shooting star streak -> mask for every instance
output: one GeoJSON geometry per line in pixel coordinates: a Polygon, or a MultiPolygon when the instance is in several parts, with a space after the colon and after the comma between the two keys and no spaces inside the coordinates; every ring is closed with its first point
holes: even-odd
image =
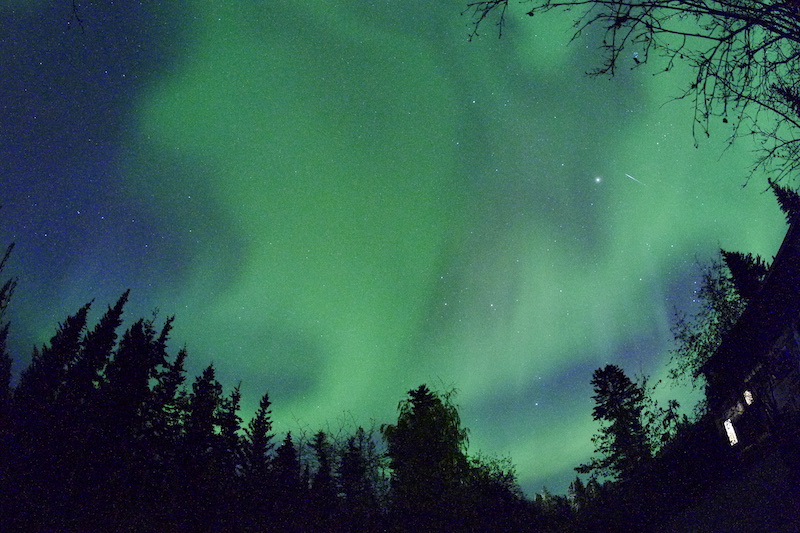
{"type": "Polygon", "coordinates": [[[640,181],[629,174],[625,173],[625,176],[638,183],[644,186],[645,184],[640,181]]]}

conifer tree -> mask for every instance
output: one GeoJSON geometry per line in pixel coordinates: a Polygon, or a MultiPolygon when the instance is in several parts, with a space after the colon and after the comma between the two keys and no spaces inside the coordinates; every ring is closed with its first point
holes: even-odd
{"type": "MultiPolygon", "coordinates": [[[[17,283],[17,279],[7,279],[0,288],[0,428],[8,428],[10,412],[11,390],[11,373],[12,361],[7,349],[7,343],[9,331],[9,323],[5,322],[5,313],[12,295],[17,283]]],[[[0,262],[0,273],[1,275],[13,249],[14,244],[10,244],[7,248],[0,262]]],[[[0,429],[0,446],[2,446],[4,441],[4,429],[0,429]]]]}
{"type": "Polygon", "coordinates": [[[302,505],[305,494],[305,489],[302,482],[302,472],[296,449],[290,432],[288,432],[282,443],[277,449],[273,462],[273,466],[275,489],[274,499],[275,509],[273,516],[275,529],[282,531],[303,531],[302,505]]]}
{"type": "Polygon", "coordinates": [[[183,485],[182,489],[186,505],[184,519],[193,528],[207,527],[217,522],[218,500],[218,465],[215,460],[216,441],[218,437],[216,430],[223,386],[216,380],[214,367],[211,363],[192,384],[192,392],[189,397],[185,432],[182,452],[184,465],[183,485]]]}
{"type": "Polygon", "coordinates": [[[573,509],[577,512],[585,508],[588,500],[588,495],[586,487],[580,477],[578,475],[570,484],[568,488],[568,497],[573,509]]]}
{"type": "MultiPolygon", "coordinates": [[[[9,494],[13,487],[9,473],[10,462],[11,458],[10,449],[12,435],[11,402],[12,398],[11,389],[12,360],[7,348],[9,329],[9,323],[5,321],[5,313],[16,284],[16,279],[8,279],[0,288],[0,509],[9,507],[11,503],[9,494]]],[[[13,248],[13,244],[8,246],[0,262],[0,274],[2,273],[13,248]]],[[[0,518],[0,529],[11,529],[10,519],[7,515],[0,518]]]]}
{"type": "Polygon", "coordinates": [[[800,194],[796,191],[787,187],[779,185],[778,183],[770,180],[769,184],[773,191],[778,201],[780,207],[790,225],[800,220],[800,194]]]}
{"type": "Polygon", "coordinates": [[[593,419],[602,423],[599,431],[592,439],[595,444],[595,451],[598,455],[589,462],[576,468],[579,473],[598,474],[622,481],[630,479],[636,469],[645,461],[651,457],[646,429],[642,419],[645,402],[645,393],[643,389],[628,378],[622,369],[615,365],[607,365],[594,371],[591,383],[593,385],[595,405],[593,409],[593,419]]]}
{"type": "Polygon", "coordinates": [[[227,397],[221,399],[218,417],[219,433],[216,442],[215,462],[217,467],[215,484],[216,488],[220,528],[225,530],[236,531],[241,529],[239,513],[242,511],[240,501],[243,492],[240,482],[242,450],[241,424],[242,420],[239,414],[241,396],[240,385],[237,385],[227,397]]]}
{"type": "Polygon", "coordinates": [[[311,479],[310,494],[311,507],[315,520],[314,528],[320,530],[328,530],[332,522],[336,509],[337,494],[332,471],[332,451],[326,433],[322,431],[317,431],[309,445],[313,451],[317,462],[317,467],[311,479]]]}
{"type": "Polygon", "coordinates": [[[127,438],[140,437],[147,431],[144,424],[147,404],[151,398],[150,380],[157,376],[158,368],[166,362],[165,343],[172,326],[173,318],[168,318],[158,336],[151,320],[139,319],[124,333],[113,358],[106,367],[106,379],[103,396],[109,410],[106,422],[112,438],[127,438]]]}
{"type": "Polygon", "coordinates": [[[223,470],[223,475],[232,477],[237,475],[240,469],[242,448],[241,425],[242,420],[238,413],[241,399],[240,384],[231,391],[229,396],[221,400],[219,412],[219,426],[220,430],[217,449],[220,463],[223,470]]]}
{"type": "Polygon", "coordinates": [[[66,389],[65,399],[71,410],[88,409],[87,404],[101,386],[104,379],[103,372],[113,352],[117,337],[117,330],[121,324],[123,309],[128,299],[130,291],[126,290],[113,307],[109,307],[94,329],[86,333],[82,340],[80,352],[68,367],[65,380],[69,383],[66,389]]]}
{"type": "Polygon", "coordinates": [[[147,512],[153,520],[161,520],[152,526],[152,530],[174,530],[179,528],[176,510],[182,506],[186,495],[182,493],[182,484],[186,474],[184,458],[185,454],[183,443],[184,420],[188,406],[188,394],[184,387],[185,377],[184,363],[188,355],[186,349],[181,348],[173,361],[167,363],[158,369],[151,392],[145,404],[146,421],[144,442],[149,453],[149,459],[144,467],[150,482],[150,488],[145,495],[149,508],[147,512]]]}
{"type": "Polygon", "coordinates": [[[760,289],[763,281],[768,271],[768,266],[760,257],[749,254],[744,254],[740,252],[729,252],[721,249],[721,254],[727,267],[731,274],[731,280],[739,295],[747,302],[751,301],[760,289]]]}
{"type": "Polygon", "coordinates": [[[56,518],[54,510],[71,509],[70,494],[60,489],[73,472],[65,464],[65,456],[69,450],[64,438],[66,413],[64,409],[64,397],[66,373],[69,364],[78,356],[91,302],[85,305],[59,325],[55,335],[39,350],[34,348],[30,364],[22,373],[12,398],[13,438],[12,482],[19,487],[14,496],[13,508],[19,517],[27,516],[35,528],[56,528],[56,518]]]}
{"type": "Polygon", "coordinates": [[[358,427],[354,435],[349,437],[342,452],[338,470],[339,491],[342,496],[343,521],[346,529],[354,530],[361,526],[368,530],[377,524],[381,510],[377,484],[379,480],[380,474],[377,470],[375,445],[370,435],[362,427],[358,427]]]}
{"type": "Polygon", "coordinates": [[[461,427],[457,409],[450,400],[450,394],[439,395],[431,391],[424,384],[409,392],[409,397],[400,403],[397,424],[383,426],[382,430],[386,438],[392,474],[391,487],[393,512],[395,519],[406,528],[424,530],[434,530],[447,529],[458,518],[461,502],[460,488],[463,484],[467,471],[466,449],[467,445],[467,430],[461,427]]]}
{"type": "Polygon", "coordinates": [[[274,447],[272,429],[272,418],[271,403],[267,392],[262,397],[255,415],[244,430],[244,438],[242,442],[242,471],[243,483],[247,501],[245,522],[249,524],[245,527],[249,531],[262,531],[268,528],[270,516],[274,513],[271,507],[274,492],[269,492],[273,487],[271,476],[272,452],[274,447]]]}
{"type": "Polygon", "coordinates": [[[158,371],[151,395],[149,407],[153,438],[159,444],[157,448],[161,457],[169,454],[168,449],[174,446],[181,434],[184,413],[187,409],[188,396],[183,387],[185,380],[185,361],[188,355],[186,349],[182,348],[172,363],[168,362],[158,371]]]}
{"type": "Polygon", "coordinates": [[[264,486],[269,469],[271,453],[274,446],[272,432],[271,403],[267,392],[262,397],[255,415],[249,422],[247,427],[244,431],[245,437],[243,444],[243,466],[245,478],[253,485],[264,486]]]}
{"type": "Polygon", "coordinates": [[[50,509],[67,508],[69,495],[57,489],[70,474],[68,470],[60,466],[65,452],[63,439],[64,431],[64,413],[61,403],[67,367],[78,356],[91,302],[82,307],[62,323],[48,345],[44,345],[40,351],[34,347],[31,363],[23,372],[13,395],[12,412],[14,435],[13,483],[21,485],[15,499],[14,508],[22,515],[32,516],[44,528],[53,527],[50,509]]]}
{"type": "Polygon", "coordinates": [[[64,382],[67,368],[79,354],[83,332],[86,325],[88,312],[91,306],[91,301],[79,309],[75,315],[68,316],[51,339],[49,345],[44,345],[41,350],[34,349],[30,364],[22,373],[18,384],[14,392],[15,409],[23,417],[41,419],[47,409],[52,408],[64,382]]]}
{"type": "Polygon", "coordinates": [[[214,367],[211,363],[194,382],[188,403],[188,411],[186,423],[186,449],[189,456],[198,462],[204,462],[208,457],[214,448],[216,414],[221,401],[222,387],[216,379],[214,367]]]}

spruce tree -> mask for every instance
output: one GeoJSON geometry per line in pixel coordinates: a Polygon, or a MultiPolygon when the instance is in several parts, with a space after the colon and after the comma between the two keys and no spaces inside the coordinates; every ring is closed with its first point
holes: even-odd
{"type": "Polygon", "coordinates": [[[583,482],[579,476],[577,476],[570,484],[568,488],[568,497],[574,511],[579,512],[587,506],[588,496],[586,488],[583,482]]]}
{"type": "Polygon", "coordinates": [[[113,307],[109,307],[94,329],[86,333],[82,340],[80,352],[67,369],[66,380],[68,384],[66,392],[66,400],[72,409],[89,408],[87,404],[96,393],[97,389],[103,384],[103,372],[110,359],[113,352],[117,337],[117,330],[121,324],[123,309],[128,299],[130,290],[124,292],[113,307]]]}
{"type": "Polygon", "coordinates": [[[205,463],[214,448],[216,416],[221,401],[222,387],[216,379],[214,365],[210,364],[194,381],[188,403],[188,411],[186,423],[186,449],[188,456],[198,463],[205,463]]]}
{"type": "MultiPolygon", "coordinates": [[[[17,279],[7,279],[0,288],[0,448],[5,442],[5,431],[9,426],[11,394],[11,375],[12,361],[7,349],[7,344],[10,324],[5,321],[5,313],[17,282],[17,279]]],[[[3,271],[14,245],[10,244],[7,248],[0,262],[0,275],[3,271]]]]}
{"type": "Polygon", "coordinates": [[[380,475],[376,468],[380,465],[375,464],[375,445],[370,436],[362,427],[358,427],[354,435],[349,437],[342,452],[338,470],[339,491],[342,496],[343,521],[345,529],[354,530],[361,526],[367,529],[376,526],[380,511],[377,485],[380,475]]]}
{"type": "Polygon", "coordinates": [[[228,396],[221,401],[218,418],[220,431],[217,448],[219,461],[223,470],[223,475],[232,477],[238,474],[240,469],[242,449],[241,423],[242,421],[239,412],[241,398],[240,385],[236,386],[228,396]]]}
{"type": "Polygon", "coordinates": [[[302,531],[305,517],[301,514],[304,510],[304,499],[306,490],[302,482],[302,473],[301,466],[292,437],[289,431],[277,450],[273,462],[273,467],[275,488],[274,501],[275,507],[273,515],[274,522],[273,527],[280,531],[302,531]]]}
{"type": "Polygon", "coordinates": [[[273,493],[269,492],[272,487],[271,475],[272,452],[274,447],[272,429],[272,418],[271,403],[267,392],[262,397],[255,415],[244,430],[244,438],[242,442],[242,474],[246,500],[245,511],[248,531],[262,531],[266,529],[273,511],[270,506],[273,493]]]}
{"type": "Polygon", "coordinates": [[[185,432],[182,450],[184,469],[182,490],[186,506],[184,510],[183,519],[190,529],[204,527],[216,523],[218,512],[218,464],[215,460],[218,436],[216,430],[219,410],[221,403],[222,387],[216,379],[214,365],[210,364],[194,381],[188,403],[185,426],[185,432]]]}
{"type": "Polygon", "coordinates": [[[107,408],[106,412],[108,428],[114,438],[141,436],[146,430],[144,426],[147,403],[151,397],[150,380],[157,376],[159,367],[166,361],[165,344],[173,319],[168,317],[158,337],[152,321],[140,319],[125,331],[113,358],[106,367],[106,381],[103,393],[107,408]]]}
{"type": "Polygon", "coordinates": [[[184,387],[185,377],[184,363],[188,355],[186,349],[182,348],[172,362],[168,362],[159,369],[146,406],[147,417],[146,438],[147,447],[152,454],[147,468],[152,487],[147,496],[152,509],[150,514],[161,518],[162,530],[171,530],[178,529],[176,511],[182,504],[186,496],[181,489],[185,474],[183,459],[185,452],[182,440],[188,401],[188,394],[184,387]]]}
{"type": "Polygon", "coordinates": [[[71,443],[65,439],[67,424],[72,415],[65,408],[65,389],[67,368],[79,355],[83,335],[91,302],[85,305],[59,325],[56,334],[40,350],[34,348],[30,364],[22,373],[12,400],[12,415],[14,432],[11,480],[18,487],[12,507],[22,521],[19,527],[29,527],[35,529],[57,529],[57,521],[74,514],[70,493],[62,488],[74,471],[67,463],[71,443]]]}
{"type": "Polygon", "coordinates": [[[188,397],[183,387],[185,380],[185,370],[184,365],[188,354],[185,348],[181,348],[173,362],[168,362],[158,371],[150,399],[149,409],[153,435],[152,438],[159,443],[158,450],[159,455],[163,456],[169,453],[167,449],[172,448],[180,436],[183,428],[183,416],[187,407],[188,397]]]}
{"type": "Polygon", "coordinates": [[[57,397],[62,390],[68,366],[77,358],[80,351],[82,335],[86,326],[88,312],[92,303],[88,302],[73,315],[68,316],[51,339],[49,345],[44,345],[41,350],[34,349],[30,364],[22,373],[14,393],[15,409],[22,417],[42,420],[45,411],[53,407],[57,397]]]}
{"type": "MultiPolygon", "coordinates": [[[[16,279],[8,279],[0,288],[0,509],[9,508],[11,504],[10,493],[13,488],[9,471],[11,458],[10,449],[12,434],[11,401],[12,399],[11,386],[12,360],[7,348],[10,323],[5,322],[5,313],[16,284],[16,279]]],[[[13,244],[8,246],[0,262],[0,274],[4,268],[13,248],[13,244]]],[[[0,517],[0,529],[11,530],[10,516],[0,517]]]]}
{"type": "Polygon", "coordinates": [[[441,530],[452,526],[459,518],[461,499],[460,489],[463,485],[467,471],[466,449],[467,445],[467,430],[461,427],[457,409],[450,400],[451,394],[438,395],[423,385],[408,392],[409,398],[400,403],[397,424],[383,426],[382,430],[388,445],[388,455],[392,472],[391,495],[394,519],[399,527],[422,530],[441,530]]]}
{"type": "Polygon", "coordinates": [[[311,509],[315,520],[313,527],[318,530],[328,530],[332,522],[337,509],[337,492],[334,481],[332,467],[332,450],[325,431],[317,431],[309,445],[313,451],[316,459],[317,467],[311,479],[310,494],[311,509]]]}
{"type": "Polygon", "coordinates": [[[592,439],[595,444],[595,451],[598,455],[589,462],[576,468],[579,473],[607,476],[613,479],[623,481],[630,479],[634,472],[651,456],[646,429],[643,423],[643,412],[645,405],[645,392],[641,387],[631,381],[620,367],[612,364],[596,370],[591,381],[595,393],[593,397],[595,404],[592,414],[593,419],[601,423],[600,431],[592,439]]]}
{"type": "Polygon", "coordinates": [[[773,191],[778,201],[780,207],[790,225],[800,220],[800,194],[795,190],[779,185],[777,182],[769,180],[769,184],[773,191]]]}
{"type": "Polygon", "coordinates": [[[729,252],[721,249],[721,254],[727,267],[730,272],[732,281],[739,295],[747,302],[751,301],[760,289],[763,281],[768,271],[768,265],[758,256],[754,256],[751,254],[744,254],[740,252],[729,252]]]}
{"type": "Polygon", "coordinates": [[[215,462],[217,467],[214,473],[216,477],[214,481],[216,493],[216,501],[219,508],[218,515],[219,528],[224,530],[237,531],[241,529],[240,521],[242,490],[240,482],[242,452],[241,419],[239,412],[241,396],[240,385],[237,385],[227,397],[222,398],[218,412],[218,419],[219,433],[216,439],[215,462]]]}
{"type": "Polygon", "coordinates": [[[245,436],[243,444],[243,466],[245,477],[255,484],[261,484],[265,482],[269,467],[271,453],[274,446],[272,430],[272,417],[271,404],[268,393],[265,393],[260,400],[259,407],[254,416],[248,423],[248,427],[244,430],[245,436]]]}

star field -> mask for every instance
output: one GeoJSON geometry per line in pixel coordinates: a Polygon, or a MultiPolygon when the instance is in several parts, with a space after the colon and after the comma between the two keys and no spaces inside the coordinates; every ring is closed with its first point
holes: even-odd
{"type": "MultiPolygon", "coordinates": [[[[721,126],[695,150],[689,101],[669,103],[687,77],[679,68],[668,79],[637,68],[610,80],[584,76],[598,58],[593,34],[568,45],[570,17],[558,15],[534,21],[512,10],[502,40],[489,32],[470,43],[462,2],[337,2],[172,3],[80,6],[83,31],[74,24],[69,3],[4,2],[0,51],[2,118],[0,125],[0,243],[18,243],[9,271],[20,279],[10,311],[12,349],[21,369],[33,345],[48,341],[58,321],[94,297],[96,313],[130,286],[133,295],[126,317],[177,315],[171,348],[188,347],[191,378],[212,360],[226,388],[242,380],[243,412],[249,417],[263,391],[270,391],[278,431],[334,426],[341,420],[390,422],[404,392],[421,384],[455,386],[472,449],[511,456],[525,490],[563,491],[592,450],[590,373],[602,364],[617,363],[630,372],[665,376],[673,309],[690,307],[697,262],[710,259],[719,247],[773,256],[786,229],[780,212],[760,182],[742,187],[753,149],[745,140],[721,155],[727,138],[721,126]]],[[[665,390],[663,395],[686,397],[685,391],[665,390]]]]}

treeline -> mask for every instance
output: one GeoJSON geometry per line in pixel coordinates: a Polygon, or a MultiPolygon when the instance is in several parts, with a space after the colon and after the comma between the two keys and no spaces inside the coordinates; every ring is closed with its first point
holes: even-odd
{"type": "Polygon", "coordinates": [[[170,357],[167,348],[173,318],[157,327],[154,320],[137,319],[118,339],[127,292],[90,328],[86,320],[91,304],[86,304],[61,324],[49,343],[37,349],[13,389],[10,383],[10,358],[5,348],[7,323],[1,331],[3,366],[0,446],[0,531],[148,532],[191,531],[628,531],[645,530],[660,515],[690,502],[712,477],[715,432],[677,419],[671,409],[654,409],[643,384],[634,384],[615,366],[595,371],[595,417],[603,426],[595,441],[600,456],[577,470],[591,474],[587,483],[576,477],[567,495],[553,495],[545,490],[530,501],[519,488],[511,460],[468,454],[468,430],[462,427],[452,392],[434,392],[422,384],[400,402],[397,422],[373,428],[278,437],[273,431],[270,397],[265,393],[249,422],[243,424],[238,386],[225,393],[211,364],[189,384],[186,379],[186,350],[170,357]],[[658,443],[649,437],[655,428],[661,428],[658,443]],[[683,438],[666,438],[678,432],[683,438]]]}
{"type": "Polygon", "coordinates": [[[467,430],[462,427],[451,393],[434,392],[422,384],[400,403],[397,423],[331,435],[322,430],[307,439],[288,433],[281,439],[274,434],[270,398],[265,392],[257,410],[246,424],[241,420],[239,387],[224,391],[211,364],[189,384],[186,379],[186,350],[170,357],[167,348],[173,318],[157,326],[154,320],[138,319],[118,337],[127,291],[92,328],[87,322],[91,302],[61,323],[49,343],[33,351],[31,362],[12,389],[10,377],[11,360],[5,346],[9,327],[2,328],[2,404],[0,474],[0,529],[4,531],[158,532],[173,531],[541,531],[558,522],[548,499],[527,501],[519,488],[511,461],[467,454],[467,430]]]}
{"type": "MultiPolygon", "coordinates": [[[[653,387],[643,378],[634,382],[615,364],[596,369],[592,378],[595,420],[599,423],[593,458],[576,468],[579,473],[564,496],[543,491],[530,500],[519,489],[512,461],[468,452],[468,430],[462,426],[452,393],[419,386],[399,403],[397,422],[376,427],[281,435],[274,434],[270,397],[264,392],[257,409],[245,424],[241,415],[239,386],[225,392],[211,364],[189,383],[186,374],[186,349],[170,355],[167,348],[173,320],[138,319],[120,334],[128,291],[92,326],[88,321],[91,301],[63,321],[49,342],[33,351],[30,363],[12,388],[11,359],[6,346],[10,327],[3,317],[17,282],[8,279],[0,288],[0,531],[148,532],[381,531],[475,531],[586,532],[657,531],[662,523],[736,477],[742,466],[732,461],[710,415],[701,412],[691,422],[672,400],[664,407],[653,400],[653,387]]],[[[756,256],[726,253],[706,269],[698,296],[703,304],[695,316],[677,318],[673,373],[696,383],[703,367],[727,331],[734,324],[766,274],[767,266],[756,256]]],[[[800,195],[772,186],[786,215],[800,212],[800,195]]],[[[10,246],[0,261],[0,274],[11,252],[10,246]]]]}
{"type": "MultiPolygon", "coordinates": [[[[451,392],[434,392],[422,384],[400,402],[397,423],[333,434],[320,431],[309,438],[288,433],[281,439],[274,434],[270,398],[265,392],[254,415],[243,424],[239,387],[225,392],[211,364],[189,384],[185,373],[186,349],[171,357],[167,349],[173,317],[157,325],[154,319],[138,319],[118,337],[128,291],[91,327],[88,322],[89,302],[63,321],[48,344],[34,350],[30,363],[11,388],[11,359],[5,347],[9,329],[5,322],[0,335],[0,531],[148,532],[189,531],[617,531],[652,522],[653,513],[677,502],[669,494],[690,497],[702,483],[703,470],[686,464],[709,465],[695,448],[690,459],[656,461],[651,428],[660,427],[658,450],[678,428],[690,431],[689,423],[677,424],[672,409],[660,410],[648,401],[646,386],[632,383],[619,368],[610,366],[595,372],[595,418],[604,424],[596,439],[599,457],[578,470],[592,475],[586,485],[577,477],[567,495],[540,494],[527,500],[518,485],[511,461],[468,454],[468,430],[463,428],[451,392]],[[673,489],[668,495],[652,473],[668,468],[673,489]],[[660,495],[645,512],[637,505],[647,493],[660,495]]],[[[0,287],[0,312],[5,310],[15,285],[13,279],[0,287]]]]}

